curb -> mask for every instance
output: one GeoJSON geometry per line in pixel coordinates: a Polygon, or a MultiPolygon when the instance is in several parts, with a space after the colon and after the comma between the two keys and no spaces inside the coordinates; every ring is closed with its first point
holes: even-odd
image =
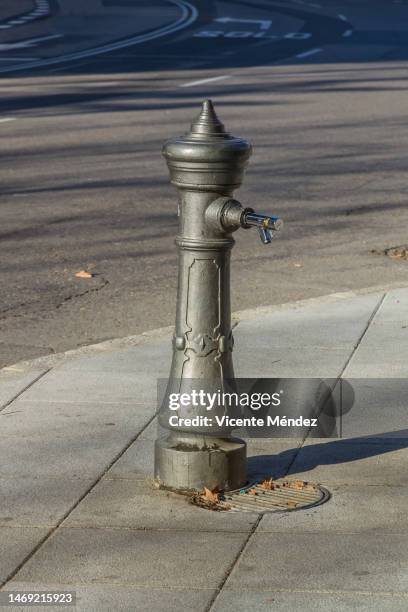
{"type": "MultiPolygon", "coordinates": [[[[131,347],[142,345],[150,341],[172,335],[171,334],[175,326],[171,325],[146,331],[141,334],[118,338],[70,350],[60,353],[52,354],[29,360],[24,360],[0,369],[0,373],[17,373],[26,372],[30,370],[51,369],[66,361],[72,360],[81,357],[91,356],[99,353],[116,351],[131,347]]],[[[402,289],[407,288],[395,283],[364,288],[359,290],[333,293],[321,296],[280,304],[260,307],[238,311],[232,314],[232,320],[233,328],[237,326],[241,321],[248,320],[285,310],[296,310],[308,306],[333,303],[373,293],[386,292],[393,289],[402,289]]]]}

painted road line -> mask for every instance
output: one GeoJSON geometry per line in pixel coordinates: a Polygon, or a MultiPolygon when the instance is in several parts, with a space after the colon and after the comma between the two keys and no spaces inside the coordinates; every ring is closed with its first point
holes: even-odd
{"type": "Polygon", "coordinates": [[[349,37],[353,34],[353,30],[351,29],[346,30],[343,34],[343,37],[349,37]]]}
{"type": "Polygon", "coordinates": [[[37,1],[36,4],[37,8],[33,11],[19,17],[9,20],[0,26],[1,29],[8,29],[18,25],[22,25],[30,21],[34,21],[39,17],[49,14],[50,10],[49,8],[48,1],[44,1],[44,2],[40,0],[40,2],[37,1]]]}
{"type": "Polygon", "coordinates": [[[208,83],[226,79],[231,78],[231,75],[221,75],[223,76],[212,77],[199,80],[186,83],[179,85],[179,87],[191,87],[200,85],[208,83]]]}
{"type": "Polygon", "coordinates": [[[312,55],[316,54],[322,51],[324,49],[320,48],[316,48],[307,51],[300,54],[296,55],[296,58],[302,59],[303,58],[308,57],[312,55]]]}
{"type": "Polygon", "coordinates": [[[348,21],[347,17],[346,16],[342,14],[339,14],[337,15],[340,20],[344,21],[348,21]]]}
{"type": "Polygon", "coordinates": [[[14,117],[7,117],[5,118],[0,118],[0,123],[4,123],[16,120],[16,118],[14,117]]]}
{"type": "Polygon", "coordinates": [[[35,61],[39,59],[38,57],[20,57],[16,56],[10,57],[0,57],[0,61],[6,61],[4,62],[11,61],[35,61]]]}
{"type": "Polygon", "coordinates": [[[185,0],[166,0],[181,9],[181,16],[173,23],[145,34],[139,35],[119,41],[101,46],[48,59],[16,66],[0,69],[0,73],[5,73],[31,69],[34,68],[64,63],[103,54],[120,49],[136,45],[168,35],[185,28],[192,24],[198,18],[198,11],[195,6],[185,0]]]}
{"type": "Polygon", "coordinates": [[[47,36],[34,38],[30,39],[24,39],[18,42],[4,44],[0,44],[0,51],[6,51],[15,49],[28,48],[35,46],[40,42],[63,37],[64,36],[60,34],[51,35],[47,36]]]}
{"type": "Polygon", "coordinates": [[[244,19],[226,16],[214,19],[215,22],[226,23],[234,22],[245,23],[251,23],[258,24],[261,30],[268,30],[272,24],[272,20],[264,20],[244,19]]]}

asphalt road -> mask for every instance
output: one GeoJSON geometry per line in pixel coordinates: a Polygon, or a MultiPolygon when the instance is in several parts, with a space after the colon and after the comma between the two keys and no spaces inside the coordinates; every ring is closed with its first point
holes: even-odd
{"type": "Polygon", "coordinates": [[[211,97],[228,130],[253,142],[254,152],[243,188],[236,194],[246,205],[284,217],[286,227],[273,245],[263,246],[254,231],[237,232],[232,262],[233,310],[389,283],[407,284],[408,260],[386,257],[384,250],[407,243],[408,94],[407,89],[408,34],[408,2],[387,0],[239,1],[180,0],[144,1],[3,0],[0,10],[0,136],[1,140],[0,249],[0,365],[171,324],[174,318],[177,262],[174,240],[177,227],[177,204],[160,151],[165,138],[185,132],[204,98],[211,97]],[[75,273],[85,268],[95,275],[89,279],[76,278],[75,273]]]}

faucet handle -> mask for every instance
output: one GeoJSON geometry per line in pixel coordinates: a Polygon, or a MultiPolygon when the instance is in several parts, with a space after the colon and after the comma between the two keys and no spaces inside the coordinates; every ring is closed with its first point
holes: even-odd
{"type": "Polygon", "coordinates": [[[283,225],[283,221],[279,218],[275,216],[270,216],[256,213],[252,208],[244,208],[241,203],[227,196],[218,198],[209,204],[206,210],[206,218],[209,225],[219,230],[230,232],[238,230],[241,227],[247,229],[254,226],[258,228],[261,239],[264,244],[269,244],[272,240],[274,231],[279,231],[283,225]]]}
{"type": "Polygon", "coordinates": [[[275,216],[271,216],[255,213],[253,209],[247,208],[242,212],[241,223],[242,227],[247,228],[254,226],[258,228],[261,239],[264,244],[268,244],[271,243],[273,236],[272,231],[279,231],[283,225],[283,221],[279,218],[275,216]]]}
{"type": "Polygon", "coordinates": [[[271,230],[268,229],[264,227],[258,227],[259,232],[261,240],[264,244],[268,244],[272,242],[273,236],[271,230]]]}

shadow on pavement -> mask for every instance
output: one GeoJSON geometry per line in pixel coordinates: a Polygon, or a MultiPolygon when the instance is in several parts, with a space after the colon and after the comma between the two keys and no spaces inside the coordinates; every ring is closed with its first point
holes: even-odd
{"type": "Polygon", "coordinates": [[[403,430],[384,433],[379,435],[342,439],[303,446],[299,448],[289,449],[274,455],[262,455],[248,457],[248,479],[253,480],[268,478],[280,478],[310,471],[319,466],[342,464],[357,461],[402,449],[408,448],[408,428],[403,430]]]}

